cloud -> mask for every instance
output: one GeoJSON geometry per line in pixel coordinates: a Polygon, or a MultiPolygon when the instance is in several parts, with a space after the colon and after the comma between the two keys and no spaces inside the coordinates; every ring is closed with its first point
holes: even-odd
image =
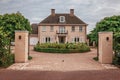
{"type": "Polygon", "coordinates": [[[62,0],[49,0],[51,1],[47,0],[0,0],[0,14],[11,13],[19,11],[27,18],[29,19],[31,23],[36,22],[34,23],[38,22],[37,23],[44,19],[45,18],[50,14],[50,10],[51,8],[55,8],[57,13],[69,13],[69,9],[72,8],[76,9],[75,10],[75,14],[85,22],[89,24],[88,26],[88,30],[87,30],[88,32],[94,28],[96,23],[97,22],[101,20],[103,18],[107,16],[118,15],[120,14],[120,8],[119,10],[120,4],[120,0],[68,0],[70,1],[62,0]]]}
{"type": "Polygon", "coordinates": [[[29,20],[34,23],[39,23],[40,20],[42,20],[42,18],[37,17],[33,17],[29,20]]]}
{"type": "Polygon", "coordinates": [[[8,3],[12,0],[0,0],[1,3],[8,3]]]}

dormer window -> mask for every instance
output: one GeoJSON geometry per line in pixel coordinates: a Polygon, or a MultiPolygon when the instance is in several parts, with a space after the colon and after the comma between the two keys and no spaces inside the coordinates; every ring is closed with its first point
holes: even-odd
{"type": "Polygon", "coordinates": [[[59,18],[59,22],[62,23],[66,22],[65,21],[65,16],[60,16],[59,18]]]}

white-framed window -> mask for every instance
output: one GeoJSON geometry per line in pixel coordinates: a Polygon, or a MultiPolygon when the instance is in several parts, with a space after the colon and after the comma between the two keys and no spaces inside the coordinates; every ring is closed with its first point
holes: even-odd
{"type": "Polygon", "coordinates": [[[42,38],[42,43],[45,43],[45,38],[42,38]]]}
{"type": "Polygon", "coordinates": [[[50,37],[46,37],[45,40],[46,44],[47,43],[51,41],[51,38],[50,37]]]}
{"type": "Polygon", "coordinates": [[[59,22],[62,23],[66,22],[65,21],[65,16],[60,16],[59,18],[59,22]]]}
{"type": "Polygon", "coordinates": [[[81,26],[79,26],[79,31],[82,32],[83,27],[81,26]]]}
{"type": "Polygon", "coordinates": [[[50,26],[50,30],[51,32],[54,31],[54,26],[50,26]]]}
{"type": "Polygon", "coordinates": [[[72,38],[71,42],[74,42],[74,38],[72,38]]]}
{"type": "Polygon", "coordinates": [[[59,29],[59,33],[65,33],[65,27],[64,26],[60,26],[59,29]]]}
{"type": "Polygon", "coordinates": [[[84,43],[85,41],[83,36],[80,36],[80,41],[78,42],[84,43]]]}
{"type": "Polygon", "coordinates": [[[46,31],[46,26],[42,26],[42,31],[46,31]]]}
{"type": "Polygon", "coordinates": [[[74,40],[74,42],[79,42],[79,37],[75,37],[74,40]]]}
{"type": "Polygon", "coordinates": [[[73,39],[72,37],[72,42],[79,42],[80,40],[80,38],[78,37],[74,37],[73,39]]]}
{"type": "Polygon", "coordinates": [[[75,26],[72,26],[71,29],[72,32],[76,31],[75,30],[75,26]]]}
{"type": "Polygon", "coordinates": [[[50,42],[53,43],[54,41],[54,37],[53,35],[50,39],[50,42]]]}

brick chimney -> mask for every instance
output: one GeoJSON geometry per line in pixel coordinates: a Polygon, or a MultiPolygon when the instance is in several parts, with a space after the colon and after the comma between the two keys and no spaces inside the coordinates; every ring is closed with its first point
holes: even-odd
{"type": "Polygon", "coordinates": [[[51,9],[51,15],[54,16],[55,16],[55,9],[51,9]]]}
{"type": "Polygon", "coordinates": [[[70,9],[70,16],[74,16],[74,9],[70,9]]]}

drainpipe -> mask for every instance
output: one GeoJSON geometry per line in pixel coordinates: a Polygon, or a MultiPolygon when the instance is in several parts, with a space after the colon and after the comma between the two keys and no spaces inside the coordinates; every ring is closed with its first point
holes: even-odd
{"type": "Polygon", "coordinates": [[[29,54],[30,50],[30,32],[28,35],[28,57],[30,53],[29,54]]]}

